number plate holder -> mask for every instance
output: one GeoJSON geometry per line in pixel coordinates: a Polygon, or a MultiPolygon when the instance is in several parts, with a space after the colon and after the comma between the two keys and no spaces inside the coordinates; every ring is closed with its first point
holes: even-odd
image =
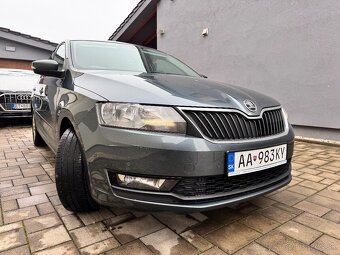
{"type": "Polygon", "coordinates": [[[227,152],[227,168],[228,176],[231,176],[244,174],[258,171],[270,168],[287,163],[287,144],[276,146],[266,148],[246,151],[234,152],[227,152]]]}

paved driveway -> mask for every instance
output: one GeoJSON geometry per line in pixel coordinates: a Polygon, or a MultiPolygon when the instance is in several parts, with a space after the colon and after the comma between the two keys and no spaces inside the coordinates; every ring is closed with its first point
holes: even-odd
{"type": "Polygon", "coordinates": [[[293,180],[289,186],[275,192],[232,207],[203,213],[196,213],[188,215],[177,215],[170,213],[151,213],[135,212],[112,208],[103,208],[97,213],[74,214],[64,209],[57,196],[54,181],[54,156],[48,148],[35,148],[32,143],[30,127],[0,127],[0,193],[1,197],[0,222],[0,254],[102,254],[205,254],[325,254],[340,254],[340,148],[297,142],[293,167],[293,180]]]}

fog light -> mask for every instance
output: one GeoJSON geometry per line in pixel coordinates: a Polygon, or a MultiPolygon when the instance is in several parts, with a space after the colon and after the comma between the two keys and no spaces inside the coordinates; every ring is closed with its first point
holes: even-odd
{"type": "Polygon", "coordinates": [[[130,176],[121,174],[117,174],[117,181],[119,186],[120,186],[137,189],[148,190],[165,191],[169,191],[174,187],[177,182],[176,180],[166,179],[146,178],[142,177],[130,176]]]}

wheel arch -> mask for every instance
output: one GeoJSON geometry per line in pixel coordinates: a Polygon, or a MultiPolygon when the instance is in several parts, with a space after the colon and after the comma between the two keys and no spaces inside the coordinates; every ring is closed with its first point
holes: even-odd
{"type": "Polygon", "coordinates": [[[58,118],[58,126],[56,131],[57,133],[57,137],[58,141],[59,141],[64,132],[69,128],[71,128],[75,133],[82,147],[83,145],[83,143],[78,126],[74,119],[72,115],[68,110],[64,109],[60,111],[58,118]]]}

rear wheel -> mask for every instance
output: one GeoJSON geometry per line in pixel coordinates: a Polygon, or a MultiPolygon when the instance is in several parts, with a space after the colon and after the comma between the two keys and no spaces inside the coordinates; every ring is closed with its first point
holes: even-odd
{"type": "Polygon", "coordinates": [[[32,130],[33,142],[35,146],[45,146],[46,144],[40,134],[36,127],[36,121],[33,113],[32,116],[32,130]]]}
{"type": "Polygon", "coordinates": [[[66,209],[75,212],[83,212],[97,210],[99,207],[97,203],[91,198],[89,187],[89,180],[84,157],[79,141],[73,130],[69,128],[63,134],[60,140],[57,152],[56,161],[56,181],[57,191],[61,202],[66,209]]]}

